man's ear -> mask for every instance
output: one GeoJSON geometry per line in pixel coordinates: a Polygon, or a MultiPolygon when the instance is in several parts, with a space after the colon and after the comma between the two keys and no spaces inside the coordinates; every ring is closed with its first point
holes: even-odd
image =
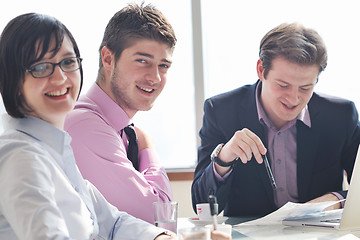
{"type": "Polygon", "coordinates": [[[112,71],[113,68],[115,63],[115,57],[111,50],[106,46],[104,46],[101,51],[101,55],[103,67],[106,72],[112,71]]]}
{"type": "Polygon", "coordinates": [[[260,58],[257,62],[257,73],[258,77],[262,82],[265,78],[264,77],[264,73],[265,69],[263,67],[263,63],[261,59],[260,58]]]}

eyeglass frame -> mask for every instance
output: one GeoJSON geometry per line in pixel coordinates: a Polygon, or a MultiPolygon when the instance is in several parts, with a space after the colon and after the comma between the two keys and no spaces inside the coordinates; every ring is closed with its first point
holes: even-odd
{"type": "Polygon", "coordinates": [[[56,65],[57,66],[59,66],[62,71],[65,72],[73,72],[81,68],[82,60],[84,60],[80,57],[68,57],[63,59],[59,62],[58,63],[44,62],[36,64],[31,67],[27,69],[26,68],[26,72],[30,73],[34,78],[45,78],[50,76],[54,73],[56,65]],[[35,68],[33,67],[37,66],[43,64],[51,64],[52,66],[52,71],[48,75],[39,77],[33,75],[32,68],[35,68]],[[63,69],[61,64],[62,64],[64,60],[70,59],[74,59],[72,58],[76,58],[77,62],[78,60],[79,67],[73,70],[69,71],[67,71],[63,69]]]}

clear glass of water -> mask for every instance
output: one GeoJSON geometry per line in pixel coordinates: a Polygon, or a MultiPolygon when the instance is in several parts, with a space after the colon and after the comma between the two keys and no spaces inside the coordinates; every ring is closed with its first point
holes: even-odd
{"type": "Polygon", "coordinates": [[[154,202],[153,205],[155,221],[154,224],[155,226],[160,227],[166,229],[175,233],[177,233],[177,223],[178,207],[178,203],[174,201],[170,202],[154,202]]]}

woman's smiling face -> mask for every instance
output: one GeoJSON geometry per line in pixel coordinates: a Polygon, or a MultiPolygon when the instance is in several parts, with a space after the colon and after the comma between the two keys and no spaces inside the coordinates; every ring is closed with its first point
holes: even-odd
{"type": "MultiPolygon", "coordinates": [[[[72,72],[63,72],[58,64],[54,70],[54,71],[50,76],[42,78],[35,78],[28,72],[26,72],[23,88],[23,93],[27,103],[31,107],[32,111],[29,115],[35,116],[56,126],[61,129],[63,128],[64,120],[67,113],[72,110],[76,102],[80,89],[81,79],[80,70],[76,70],[72,72]]],[[[72,43],[66,35],[61,46],[61,47],[55,56],[53,56],[53,52],[46,53],[43,59],[32,66],[44,62],[57,63],[67,58],[76,57],[72,43]]],[[[48,49],[52,49],[55,44],[53,39],[48,49]]]]}

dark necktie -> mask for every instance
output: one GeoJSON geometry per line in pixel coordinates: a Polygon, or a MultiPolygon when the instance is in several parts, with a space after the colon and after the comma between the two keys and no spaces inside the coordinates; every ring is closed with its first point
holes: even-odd
{"type": "Polygon", "coordinates": [[[139,170],[138,153],[138,141],[136,135],[135,128],[134,130],[133,124],[131,124],[124,128],[124,130],[128,138],[129,143],[128,146],[127,155],[128,159],[132,162],[133,165],[136,170],[139,170]]]}

